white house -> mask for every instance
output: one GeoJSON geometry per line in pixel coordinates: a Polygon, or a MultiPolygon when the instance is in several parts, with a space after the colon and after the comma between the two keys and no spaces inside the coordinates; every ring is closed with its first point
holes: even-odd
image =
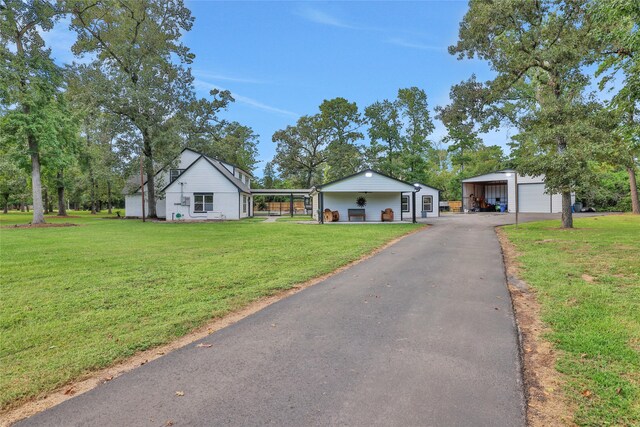
{"type": "MultiPolygon", "coordinates": [[[[533,176],[521,175],[511,168],[504,170],[468,178],[462,181],[462,188],[463,208],[465,212],[479,207],[480,204],[498,206],[503,205],[508,212],[516,212],[516,191],[518,203],[518,211],[525,213],[558,213],[562,211],[562,194],[549,194],[545,192],[544,176],[533,176]]],[[[576,195],[572,194],[572,204],[576,195]]]]}
{"type": "Polygon", "coordinates": [[[378,172],[368,169],[338,180],[314,187],[311,192],[313,218],[324,223],[323,212],[327,209],[338,214],[338,222],[364,221],[377,222],[382,221],[382,210],[391,209],[394,214],[394,221],[411,220],[415,217],[415,211],[402,215],[403,196],[414,197],[418,188],[412,184],[390,177],[378,172]]]}
{"type": "MultiPolygon", "coordinates": [[[[416,213],[419,217],[423,217],[423,211],[426,218],[439,217],[440,215],[439,210],[440,194],[440,190],[422,183],[418,183],[418,189],[416,193],[416,213]]],[[[409,193],[402,196],[402,219],[406,220],[411,218],[413,210],[412,203],[413,199],[409,193]]]]}
{"type": "MultiPolygon", "coordinates": [[[[156,207],[158,217],[168,221],[183,220],[227,219],[234,220],[252,216],[251,174],[231,164],[209,157],[190,149],[184,149],[176,159],[156,173],[157,200],[156,207]]],[[[142,217],[142,197],[139,185],[125,196],[125,209],[127,217],[142,217]]],[[[144,186],[146,195],[147,187],[145,181],[144,186]]]]}

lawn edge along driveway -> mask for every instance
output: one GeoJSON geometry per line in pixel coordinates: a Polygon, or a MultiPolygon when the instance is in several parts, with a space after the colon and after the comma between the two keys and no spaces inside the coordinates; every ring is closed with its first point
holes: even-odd
{"type": "MultiPolygon", "coordinates": [[[[45,396],[40,395],[9,406],[0,412],[1,424],[14,422],[56,405],[72,397],[87,391],[122,374],[161,356],[173,350],[180,348],[234,323],[262,309],[275,302],[292,295],[329,277],[371,257],[409,235],[424,229],[424,225],[409,229],[405,234],[400,235],[370,251],[361,255],[356,259],[331,271],[311,278],[301,283],[294,284],[272,295],[264,296],[259,296],[245,305],[222,316],[210,320],[185,335],[161,345],[137,352],[132,356],[108,365],[105,369],[91,370],[55,389],[44,390],[45,396]]],[[[296,224],[286,224],[287,227],[300,227],[296,224]]],[[[390,225],[374,225],[374,227],[387,227],[390,225]]]]}
{"type": "Polygon", "coordinates": [[[632,215],[612,215],[587,218],[576,216],[575,229],[559,230],[557,222],[538,222],[521,225],[517,230],[513,225],[502,229],[516,252],[517,274],[523,281],[511,278],[515,289],[516,312],[524,338],[525,367],[529,369],[529,406],[534,425],[543,425],[562,418],[567,424],[588,425],[640,425],[640,266],[637,255],[640,251],[640,217],[632,215]],[[524,315],[534,318],[528,320],[538,324],[537,334],[527,334],[526,321],[521,321],[523,311],[518,312],[518,302],[533,306],[534,310],[524,310],[524,315]],[[564,400],[564,409],[556,404],[564,400]],[[533,359],[539,363],[526,366],[533,359]]]}

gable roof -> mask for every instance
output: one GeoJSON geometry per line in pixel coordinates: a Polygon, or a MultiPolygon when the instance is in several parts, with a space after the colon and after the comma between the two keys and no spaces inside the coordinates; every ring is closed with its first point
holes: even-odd
{"type": "Polygon", "coordinates": [[[383,177],[411,187],[411,188],[415,190],[414,184],[401,180],[397,179],[375,170],[371,169],[366,169],[347,176],[318,186],[315,186],[313,190],[316,191],[321,191],[325,188],[333,185],[353,178],[367,173],[373,173],[383,177]]]}
{"type": "MultiPolygon", "coordinates": [[[[168,162],[158,169],[154,174],[155,177],[166,168],[171,163],[181,156],[187,150],[207,159],[211,162],[217,163],[224,168],[227,173],[221,171],[225,176],[229,175],[233,178],[237,180],[239,184],[243,185],[248,189],[249,187],[245,185],[241,181],[234,177],[233,173],[229,172],[227,168],[222,165],[222,161],[205,155],[197,151],[187,147],[186,147],[181,150],[179,154],[174,157],[168,162]]],[[[123,189],[123,194],[133,194],[139,191],[141,187],[140,183],[139,183],[137,174],[133,174],[127,180],[123,189]]],[[[223,162],[228,165],[242,172],[252,178],[255,178],[252,174],[235,165],[228,162],[223,162]]],[[[185,169],[185,171],[199,159],[199,157],[185,169]]],[[[147,182],[146,175],[142,185],[146,185],[147,182]]],[[[160,191],[164,191],[171,183],[170,183],[160,191]]],[[[236,187],[236,183],[232,181],[236,187]]]]}
{"type": "Polygon", "coordinates": [[[515,173],[516,171],[515,169],[508,168],[500,170],[477,175],[465,178],[460,182],[464,182],[467,180],[469,180],[482,177],[487,175],[502,174],[511,173],[515,173]]]}
{"type": "MultiPolygon", "coordinates": [[[[220,173],[228,180],[237,187],[239,191],[247,193],[251,193],[250,187],[232,174],[220,161],[208,157],[201,154],[197,159],[192,162],[180,175],[182,175],[188,171],[188,170],[202,159],[205,161],[220,173]]],[[[177,182],[177,179],[164,186],[161,191],[164,191],[176,182],[177,182]]]]}
{"type": "Polygon", "coordinates": [[[441,192],[443,191],[443,190],[432,186],[421,183],[418,183],[420,187],[424,188],[424,187],[441,192]]]}

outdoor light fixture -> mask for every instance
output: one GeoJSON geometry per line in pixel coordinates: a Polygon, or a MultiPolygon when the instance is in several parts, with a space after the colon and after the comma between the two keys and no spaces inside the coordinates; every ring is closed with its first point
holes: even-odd
{"type": "Polygon", "coordinates": [[[506,175],[507,177],[511,177],[513,175],[509,172],[507,172],[506,175]]]}
{"type": "Polygon", "coordinates": [[[365,176],[369,178],[373,176],[372,172],[367,172],[366,171],[365,176]]]}

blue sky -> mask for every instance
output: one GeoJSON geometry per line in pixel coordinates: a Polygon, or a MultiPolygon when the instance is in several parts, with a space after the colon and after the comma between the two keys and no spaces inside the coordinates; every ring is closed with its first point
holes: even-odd
{"type": "MultiPolygon", "coordinates": [[[[447,47],[456,42],[459,23],[468,7],[466,1],[356,1],[346,2],[222,1],[186,0],[195,18],[194,28],[183,39],[197,57],[192,66],[197,91],[200,96],[206,96],[212,87],[231,90],[237,101],[222,116],[252,127],[260,136],[259,163],[255,172],[260,176],[265,162],[271,160],[275,152],[275,144],[270,140],[274,132],[294,123],[300,115],[315,114],[323,100],[340,96],[356,102],[360,110],[377,100],[394,99],[399,88],[418,86],[426,91],[431,107],[447,104],[450,86],[466,79],[474,72],[482,81],[491,78],[492,74],[486,63],[475,60],[458,60],[447,53],[447,47]]],[[[52,46],[54,56],[60,61],[70,61],[72,57],[68,49],[74,38],[61,23],[47,38],[52,46]]],[[[498,144],[507,150],[509,129],[485,136],[486,145],[498,144]]],[[[438,141],[445,133],[443,126],[436,122],[436,131],[431,138],[438,141]]]]}

